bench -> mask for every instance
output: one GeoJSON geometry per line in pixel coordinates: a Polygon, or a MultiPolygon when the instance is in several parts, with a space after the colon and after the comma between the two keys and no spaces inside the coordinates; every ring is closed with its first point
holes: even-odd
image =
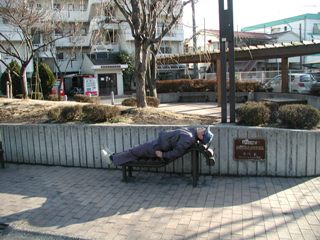
{"type": "Polygon", "coordinates": [[[209,100],[208,96],[204,95],[194,95],[196,96],[188,95],[183,95],[185,96],[180,96],[178,101],[181,102],[208,102],[209,100]]]}
{"type": "Polygon", "coordinates": [[[5,168],[4,159],[4,152],[2,148],[2,142],[0,142],[0,162],[1,168],[5,168]]]}
{"type": "MultiPolygon", "coordinates": [[[[201,154],[205,157],[207,164],[207,165],[212,166],[215,164],[215,158],[213,149],[207,148],[203,145],[199,143],[195,143],[186,153],[186,154],[190,152],[191,152],[191,164],[193,184],[193,187],[196,187],[199,177],[199,155],[201,154]]],[[[169,160],[157,158],[154,158],[150,159],[141,159],[123,164],[121,165],[122,167],[122,172],[123,180],[124,182],[128,182],[128,177],[132,177],[132,173],[133,167],[156,168],[164,167],[165,166],[173,162],[175,160],[169,160]]]]}

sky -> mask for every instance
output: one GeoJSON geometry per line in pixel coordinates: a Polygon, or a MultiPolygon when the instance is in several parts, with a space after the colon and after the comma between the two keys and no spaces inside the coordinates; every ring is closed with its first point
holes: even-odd
{"type": "MultiPolygon", "coordinates": [[[[320,0],[233,0],[234,28],[235,31],[241,31],[241,28],[267,22],[309,13],[316,13],[320,12],[320,0]]],[[[210,29],[219,30],[219,19],[218,0],[198,0],[195,9],[197,30],[204,29],[210,29]]],[[[192,36],[192,15],[191,6],[190,4],[185,7],[183,19],[185,35],[185,38],[192,36]]]]}

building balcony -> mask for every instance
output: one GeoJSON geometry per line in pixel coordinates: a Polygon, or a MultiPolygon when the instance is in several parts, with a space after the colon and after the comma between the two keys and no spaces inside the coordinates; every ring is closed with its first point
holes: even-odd
{"type": "Polygon", "coordinates": [[[85,22],[89,21],[89,14],[88,10],[83,11],[67,10],[61,10],[57,12],[54,15],[54,19],[59,21],[72,22],[85,22]]]}
{"type": "Polygon", "coordinates": [[[119,52],[120,50],[119,44],[117,43],[109,43],[109,44],[93,45],[92,46],[92,52],[107,52],[112,53],[119,52]]]}
{"type": "Polygon", "coordinates": [[[78,59],[74,60],[65,59],[61,60],[58,60],[59,68],[66,72],[79,72],[82,66],[82,59],[76,60],[78,59]]]}
{"type": "Polygon", "coordinates": [[[72,36],[63,38],[56,41],[55,44],[58,47],[72,47],[77,46],[82,47],[91,45],[90,44],[90,36],[88,35],[84,36],[72,36]]]}

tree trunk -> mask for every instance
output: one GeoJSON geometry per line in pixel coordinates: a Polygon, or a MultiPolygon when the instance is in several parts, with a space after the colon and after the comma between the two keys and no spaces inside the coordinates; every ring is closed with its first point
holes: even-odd
{"type": "Polygon", "coordinates": [[[137,107],[138,107],[142,108],[147,107],[145,86],[146,86],[145,82],[146,72],[146,67],[147,60],[146,62],[147,52],[147,48],[143,46],[143,43],[139,40],[135,39],[135,70],[134,75],[136,83],[136,91],[137,107]]]}
{"type": "Polygon", "coordinates": [[[157,98],[156,80],[156,69],[157,67],[155,55],[154,53],[151,54],[150,65],[150,78],[149,87],[150,95],[156,98],[157,98]]]}
{"type": "Polygon", "coordinates": [[[26,72],[27,68],[27,65],[22,64],[21,68],[20,75],[22,78],[21,78],[22,94],[23,99],[28,99],[28,95],[27,80],[26,72]]]}
{"type": "Polygon", "coordinates": [[[9,68],[8,69],[8,74],[7,89],[7,97],[12,99],[13,98],[12,83],[11,72],[9,68]]]}

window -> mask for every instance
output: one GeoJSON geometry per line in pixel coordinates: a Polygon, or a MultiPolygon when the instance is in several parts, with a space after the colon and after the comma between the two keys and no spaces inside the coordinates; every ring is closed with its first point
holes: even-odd
{"type": "Polygon", "coordinates": [[[83,27],[83,29],[82,27],[80,31],[82,36],[86,36],[87,34],[86,28],[83,27]]]}
{"type": "Polygon", "coordinates": [[[55,36],[62,36],[63,33],[61,29],[55,29],[55,36]]]}
{"type": "Polygon", "coordinates": [[[172,48],[167,46],[162,46],[164,47],[160,47],[160,52],[163,54],[171,54],[172,52],[172,48]]]}
{"type": "Polygon", "coordinates": [[[53,9],[56,10],[61,10],[61,6],[60,3],[54,3],[53,5],[53,9]]]}
{"type": "Polygon", "coordinates": [[[71,53],[71,60],[76,60],[77,58],[76,53],[71,53]]]}
{"type": "Polygon", "coordinates": [[[68,4],[68,11],[73,11],[74,9],[74,5],[72,4],[68,4]]]}
{"type": "Polygon", "coordinates": [[[80,8],[79,6],[80,10],[81,11],[85,11],[85,5],[84,4],[80,4],[80,8]]]}
{"type": "Polygon", "coordinates": [[[39,31],[37,31],[33,33],[33,44],[35,44],[36,45],[41,43],[41,35],[39,31]]]}
{"type": "Polygon", "coordinates": [[[57,54],[57,59],[60,60],[64,60],[64,54],[65,53],[61,52],[57,54]]]}
{"type": "Polygon", "coordinates": [[[313,28],[313,34],[320,34],[320,23],[314,23],[313,28]]]}

